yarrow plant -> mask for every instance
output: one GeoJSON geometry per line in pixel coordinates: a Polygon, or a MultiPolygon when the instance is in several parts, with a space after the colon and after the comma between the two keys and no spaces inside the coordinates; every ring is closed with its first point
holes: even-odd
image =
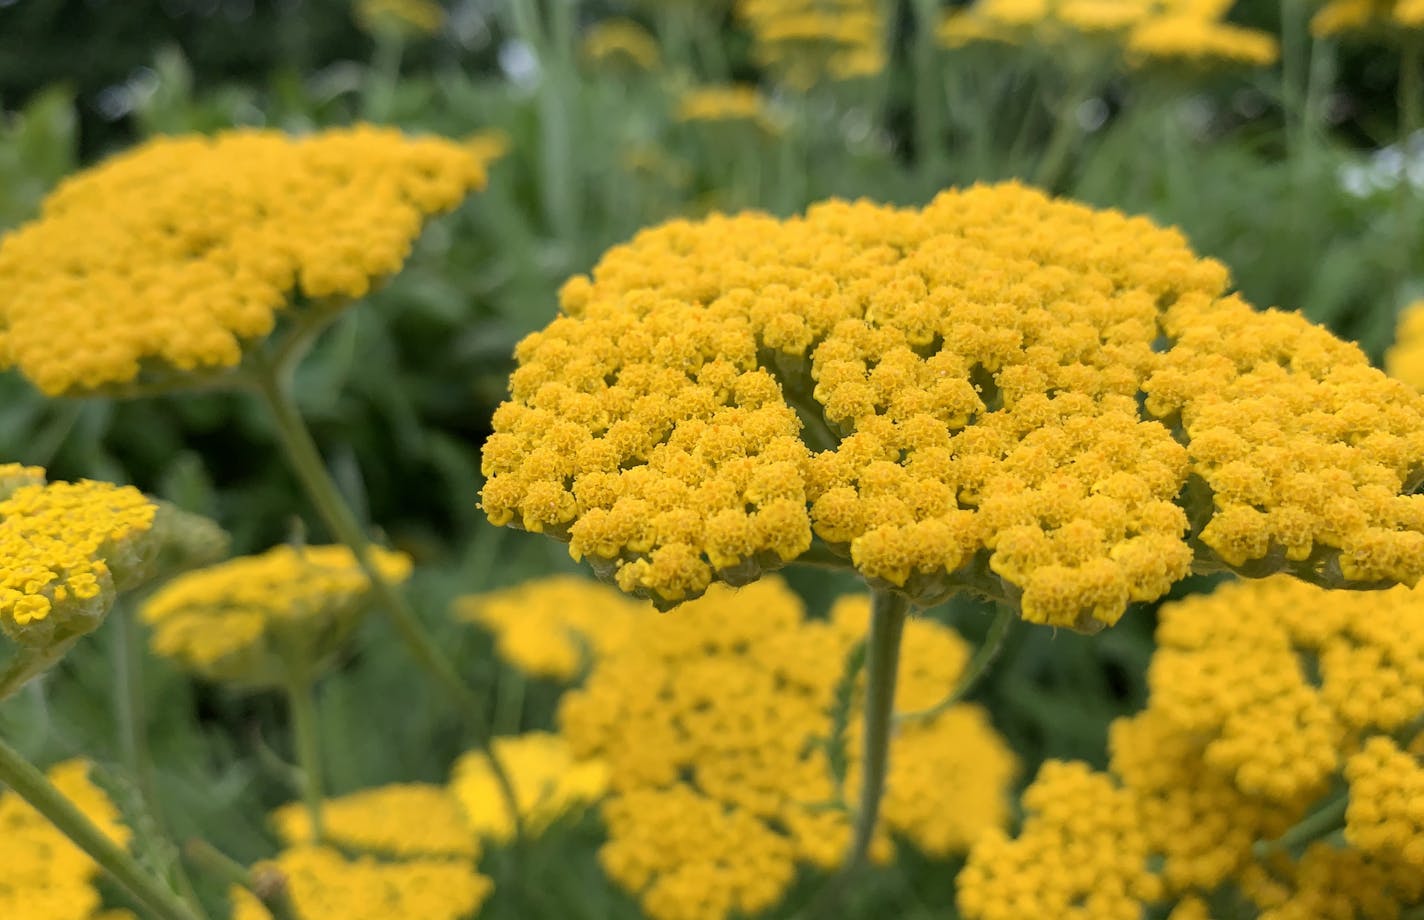
{"type": "Polygon", "coordinates": [[[1329,587],[1371,588],[1416,581],[1424,572],[1424,499],[1413,495],[1424,455],[1424,397],[1371,367],[1360,350],[1291,313],[1257,310],[1229,291],[1225,267],[1195,255],[1175,231],[1010,184],[944,192],[922,209],[829,201],[787,221],[755,213],[667,223],[609,251],[591,273],[563,286],[560,317],[519,344],[509,392],[484,449],[483,507],[492,522],[553,536],[606,580],[665,609],[698,597],[715,582],[741,586],[795,561],[842,567],[864,577],[875,598],[867,653],[866,767],[852,859],[868,848],[883,779],[899,642],[906,612],[966,591],[1000,605],[989,648],[965,672],[972,681],[1013,619],[1092,632],[1117,621],[1131,603],[1156,600],[1193,570],[1290,574],[1329,587]]]}

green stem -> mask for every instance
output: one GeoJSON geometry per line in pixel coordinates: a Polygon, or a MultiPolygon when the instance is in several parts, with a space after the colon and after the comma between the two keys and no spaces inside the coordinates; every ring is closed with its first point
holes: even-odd
{"type": "Polygon", "coordinates": [[[1424,38],[1412,34],[1405,42],[1401,50],[1401,69],[1398,93],[1398,100],[1401,135],[1400,142],[1407,144],[1414,134],[1424,127],[1424,38]]]}
{"type": "Polygon", "coordinates": [[[1078,110],[1095,84],[1092,71],[1085,70],[1076,77],[1058,106],[1051,135],[1035,170],[1033,180],[1034,184],[1051,192],[1061,179],[1075,144],[1083,134],[1078,118],[1078,110]]]}
{"type": "Polygon", "coordinates": [[[322,811],[324,789],[318,715],[316,706],[314,681],[309,677],[289,671],[284,688],[288,700],[297,760],[302,774],[301,791],[312,829],[311,838],[314,843],[321,843],[324,838],[322,811]]]}
{"type": "Polygon", "coordinates": [[[249,870],[204,840],[194,837],[185,843],[183,852],[185,857],[199,869],[230,886],[239,886],[247,890],[260,901],[274,920],[299,920],[299,916],[291,902],[285,875],[275,869],[261,869],[249,870]]]}
{"type": "Polygon", "coordinates": [[[1306,24],[1300,0],[1280,0],[1279,9],[1281,24],[1281,100],[1285,127],[1284,136],[1288,158],[1300,152],[1302,127],[1304,123],[1303,112],[1303,89],[1305,69],[1306,24]]]}
{"type": "Polygon", "coordinates": [[[0,784],[10,788],[92,858],[121,886],[159,920],[199,920],[200,916],[178,898],[176,894],[146,872],[131,855],[109,838],[96,826],[37,769],[6,743],[0,740],[0,784]]]}
{"type": "Polygon", "coordinates": [[[850,850],[842,871],[851,872],[865,860],[876,826],[888,768],[893,721],[893,711],[902,634],[909,607],[908,601],[892,591],[872,589],[872,611],[866,654],[866,679],[861,788],[850,850]]]}
{"type": "Polygon", "coordinates": [[[401,63],[405,44],[404,38],[398,29],[378,29],[374,36],[374,52],[366,80],[363,116],[371,122],[387,122],[392,116],[395,94],[399,83],[401,63]]]}
{"type": "Polygon", "coordinates": [[[1018,617],[1014,609],[1009,604],[999,604],[993,620],[983,642],[974,653],[953,690],[941,701],[926,709],[900,714],[896,720],[903,723],[930,720],[963,700],[992,665],[1001,652],[1012,626],[1018,617]]]}
{"type": "Polygon", "coordinates": [[[913,0],[912,5],[914,16],[914,94],[916,162],[922,177],[929,179],[938,178],[944,162],[943,140],[945,131],[944,107],[940,93],[939,64],[939,52],[936,35],[941,6],[939,0],[913,0]]]}
{"type": "Polygon", "coordinates": [[[141,638],[135,617],[116,605],[109,618],[114,624],[112,647],[114,679],[113,695],[121,761],[128,774],[135,779],[147,799],[151,787],[146,738],[144,731],[141,638]]]}
{"type": "Polygon", "coordinates": [[[1263,859],[1275,853],[1295,850],[1318,839],[1328,836],[1343,827],[1349,800],[1347,793],[1343,792],[1318,810],[1307,816],[1273,841],[1259,841],[1253,845],[1253,852],[1257,859],[1263,859]]]}

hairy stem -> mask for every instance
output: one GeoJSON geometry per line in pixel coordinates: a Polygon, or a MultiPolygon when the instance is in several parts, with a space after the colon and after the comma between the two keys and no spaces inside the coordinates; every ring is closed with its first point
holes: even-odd
{"type": "Polygon", "coordinates": [[[10,788],[86,853],[126,891],[147,908],[149,915],[160,920],[200,920],[200,915],[179,899],[175,893],[144,870],[132,856],[107,836],[45,777],[42,773],[5,742],[0,741],[0,783],[10,788]]]}

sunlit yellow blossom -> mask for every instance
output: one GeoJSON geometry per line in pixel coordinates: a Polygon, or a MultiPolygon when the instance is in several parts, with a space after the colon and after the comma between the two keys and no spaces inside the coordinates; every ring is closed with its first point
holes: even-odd
{"type": "Polygon", "coordinates": [[[667,223],[609,251],[591,273],[563,286],[560,317],[518,345],[509,401],[498,409],[483,454],[483,507],[491,520],[564,539],[603,578],[665,607],[696,597],[715,580],[741,585],[802,556],[817,536],[871,582],[928,605],[964,587],[1002,598],[1035,622],[1091,629],[1117,621],[1130,602],[1158,599],[1196,563],[1262,574],[1281,569],[1331,585],[1374,586],[1424,575],[1424,498],[1410,495],[1424,462],[1424,398],[1370,367],[1361,351],[1290,313],[1256,311],[1226,291],[1227,270],[1192,253],[1177,232],[1007,184],[944,192],[923,210],[831,201],[787,221],[755,213],[667,223]]]}
{"type": "MultiPolygon", "coordinates": [[[[521,735],[495,738],[492,743],[494,754],[511,786],[524,831],[537,833],[562,816],[594,802],[602,796],[608,784],[608,770],[600,760],[575,756],[566,741],[557,735],[543,732],[532,732],[521,735]]],[[[466,819],[480,836],[503,842],[512,838],[514,827],[503,790],[483,751],[470,751],[456,762],[449,787],[464,811],[466,819]]]]}
{"type": "Polygon", "coordinates": [[[157,540],[151,538],[156,506],[134,488],[93,481],[43,483],[43,470],[8,464],[0,467],[0,492],[9,491],[0,503],[0,630],[13,641],[32,650],[47,649],[61,651],[74,639],[97,628],[113,603],[116,592],[132,587],[146,576],[157,552],[157,540]]]}
{"type": "MultiPolygon", "coordinates": [[[[700,920],[755,913],[780,901],[801,863],[828,871],[842,861],[850,841],[850,820],[840,804],[857,785],[861,729],[857,702],[846,715],[844,737],[835,740],[833,708],[848,656],[865,629],[870,607],[864,596],[839,600],[827,620],[807,620],[800,601],[779,579],[769,578],[736,591],[719,587],[671,617],[645,609],[626,643],[601,653],[583,687],[564,696],[559,721],[575,752],[607,760],[612,794],[601,810],[610,836],[599,857],[613,881],[638,895],[645,911],[656,920],[700,920]],[[830,754],[836,747],[848,769],[839,787],[830,754]]],[[[893,739],[882,829],[870,853],[879,862],[891,857],[888,833],[895,832],[926,853],[941,857],[964,850],[982,831],[1008,823],[1005,792],[1016,772],[1015,759],[977,706],[955,706],[933,717],[903,722],[893,739]]],[[[895,703],[901,712],[925,710],[953,687],[969,655],[962,640],[936,623],[914,619],[907,626],[895,703]]]]}
{"type": "Polygon", "coordinates": [[[1424,4],[1416,0],[1329,0],[1314,14],[1310,24],[1312,33],[1318,37],[1355,34],[1370,35],[1386,40],[1396,39],[1424,29],[1424,4]]]}
{"type": "MultiPolygon", "coordinates": [[[[101,909],[101,896],[94,884],[100,874],[100,866],[18,796],[7,790],[0,793],[0,916],[10,920],[88,920],[101,909]]],[[[70,760],[51,769],[47,775],[57,788],[112,841],[125,846],[130,836],[113,804],[89,778],[87,763],[70,760]]]]}
{"type": "Polygon", "coordinates": [[[617,18],[601,20],[590,26],[584,33],[580,47],[583,57],[591,64],[613,66],[630,66],[642,70],[654,70],[659,66],[661,56],[658,45],[653,35],[635,21],[628,19],[617,18]]]}
{"type": "Polygon", "coordinates": [[[248,347],[268,336],[282,316],[311,321],[358,298],[400,269],[428,216],[449,210],[485,181],[484,161],[455,141],[409,138],[392,129],[365,126],[293,137],[271,130],[231,130],[215,136],[158,137],[67,180],[46,199],[40,217],[0,240],[0,360],[16,367],[46,394],[80,394],[138,385],[177,386],[236,367],[248,347]]]}
{"type": "Polygon", "coordinates": [[[1118,789],[1110,778],[1079,763],[1048,761],[1022,796],[1026,816],[1017,837],[1011,840],[998,830],[990,830],[976,844],[957,882],[959,911],[969,920],[1021,920],[1038,917],[1080,920],[1140,920],[1145,904],[1159,896],[1160,881],[1147,870],[1148,843],[1131,794],[1118,789]]]}
{"type": "MultiPolygon", "coordinates": [[[[477,872],[468,860],[421,859],[384,863],[369,857],[347,858],[335,850],[318,847],[298,847],[284,851],[271,864],[286,877],[288,892],[298,920],[392,920],[396,918],[419,918],[423,920],[461,920],[475,913],[493,889],[491,880],[477,872]]],[[[233,920],[269,920],[270,914],[250,893],[241,888],[233,890],[233,920]]]]}
{"type": "MultiPolygon", "coordinates": [[[[294,669],[306,670],[319,665],[335,651],[355,628],[369,601],[370,583],[346,546],[281,546],[259,555],[243,557],[177,577],[154,594],[141,609],[142,619],[153,627],[151,645],[154,651],[209,679],[256,685],[279,683],[294,669]]],[[[408,576],[412,564],[405,554],[373,548],[373,561],[386,579],[397,583],[408,576]]]]}
{"type": "Polygon", "coordinates": [[[1345,838],[1353,848],[1411,867],[1424,876],[1424,766],[1416,756],[1403,749],[1389,736],[1377,735],[1369,739],[1360,750],[1349,758],[1345,770],[1350,789],[1345,838]]]}
{"type": "Polygon", "coordinates": [[[1401,313],[1397,325],[1394,343],[1386,352],[1384,358],[1385,369],[1391,375],[1417,389],[1424,390],[1424,299],[1407,306],[1401,313]]]}
{"type": "Polygon", "coordinates": [[[1279,46],[1275,37],[1269,33],[1185,15],[1155,17],[1132,30],[1127,41],[1127,54],[1139,61],[1178,61],[1190,64],[1228,62],[1260,67],[1272,65],[1279,57],[1279,46]]]}
{"type": "Polygon", "coordinates": [[[746,85],[706,86],[695,87],[683,93],[679,101],[676,113],[677,120],[685,122],[706,122],[716,124],[731,122],[745,122],[768,132],[776,132],[779,127],[770,110],[767,100],[754,86],[746,85]]]}
{"type": "Polygon", "coordinates": [[[445,12],[440,4],[431,0],[357,0],[354,4],[354,15],[357,23],[364,31],[374,34],[384,30],[393,30],[410,35],[429,35],[438,32],[445,20],[445,12]]]}
{"type": "MultiPolygon", "coordinates": [[[[361,791],[324,802],[321,809],[324,843],[346,850],[404,859],[420,857],[459,857],[473,862],[479,855],[478,838],[453,796],[443,787],[422,784],[395,784],[361,791]]],[[[309,811],[300,803],[291,803],[276,811],[273,819],[286,845],[293,846],[312,843],[309,811]]]]}
{"type": "Polygon", "coordinates": [[[484,627],[495,635],[499,656],[532,675],[571,682],[588,662],[624,643],[643,605],[606,586],[577,576],[554,576],[503,590],[463,597],[456,601],[456,616],[484,627]]]}
{"type": "Polygon", "coordinates": [[[753,54],[757,61],[791,87],[804,90],[822,82],[847,80],[877,75],[885,68],[886,18],[883,6],[870,0],[737,0],[737,14],[753,35],[753,54]]]}

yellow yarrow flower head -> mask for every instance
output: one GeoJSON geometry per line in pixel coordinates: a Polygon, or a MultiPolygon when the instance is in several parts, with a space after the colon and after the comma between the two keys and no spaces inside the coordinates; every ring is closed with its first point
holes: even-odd
{"type": "Polygon", "coordinates": [[[1313,16],[1310,23],[1311,32],[1318,38],[1344,36],[1374,38],[1387,42],[1403,39],[1424,29],[1424,3],[1419,0],[1328,0],[1313,16]]]}
{"type": "Polygon", "coordinates": [[[807,553],[815,536],[874,585],[928,606],[961,589],[1002,599],[1032,622],[1090,630],[1115,622],[1131,602],[1156,600],[1195,566],[1264,574],[1282,569],[1322,583],[1357,587],[1416,581],[1424,571],[1424,498],[1410,495],[1424,465],[1424,398],[1372,368],[1360,350],[1293,314],[1257,311],[1226,290],[1225,267],[1195,255],[1174,230],[1007,184],[944,192],[923,209],[830,201],[786,221],[756,213],[669,222],[608,251],[592,273],[565,283],[559,318],[518,344],[510,400],[497,409],[483,455],[483,507],[492,522],[553,535],[620,588],[666,608],[701,595],[713,581],[742,585],[807,553]]]}
{"type": "Polygon", "coordinates": [[[1424,876],[1424,760],[1402,747],[1388,734],[1369,737],[1359,751],[1350,756],[1344,768],[1350,791],[1346,820],[1345,839],[1354,848],[1375,857],[1410,868],[1424,876]]]}
{"type": "MultiPolygon", "coordinates": [[[[575,754],[608,762],[611,794],[600,809],[609,835],[599,860],[615,883],[638,896],[644,911],[656,920],[713,919],[757,913],[781,902],[801,866],[830,871],[843,859],[852,835],[845,798],[859,783],[859,705],[848,700],[837,725],[837,693],[870,612],[865,597],[842,598],[826,620],[809,621],[799,599],[777,578],[769,578],[736,591],[716,587],[681,616],[663,617],[645,607],[630,640],[601,653],[583,686],[565,695],[558,718],[575,754]]],[[[882,826],[870,855],[883,863],[893,855],[889,834],[895,832],[925,853],[940,857],[963,851],[977,835],[1008,822],[1006,792],[1018,769],[1014,757],[978,707],[963,705],[900,725],[892,743],[882,826]]],[[[895,703],[902,714],[931,708],[955,684],[968,658],[968,648],[952,632],[927,620],[912,620],[907,625],[895,703]]]]}
{"type": "Polygon", "coordinates": [[[0,361],[17,369],[47,395],[78,395],[193,385],[209,381],[240,364],[245,352],[269,336],[282,318],[297,324],[317,324],[399,270],[428,217],[454,208],[470,191],[485,185],[485,163],[472,148],[444,139],[408,137],[392,129],[362,126],[295,137],[271,130],[236,129],[213,136],[158,137],[64,181],[46,200],[39,217],[0,240],[0,361]]]}
{"type": "MultiPolygon", "coordinates": [[[[516,736],[496,737],[492,743],[493,752],[511,786],[523,831],[538,834],[559,818],[595,802],[605,794],[609,779],[606,765],[595,758],[577,757],[563,738],[547,732],[531,732],[516,736]]],[[[515,827],[503,789],[484,751],[469,751],[456,762],[450,784],[451,792],[461,805],[466,819],[480,837],[502,842],[512,840],[515,827]]]]}
{"type": "Polygon", "coordinates": [[[1385,353],[1384,365],[1387,372],[1418,390],[1424,390],[1424,300],[1419,300],[1406,307],[1398,318],[1394,343],[1385,353]]]}
{"type": "Polygon", "coordinates": [[[778,133],[781,129],[765,96],[754,86],[742,84],[725,86],[697,86],[684,91],[679,100],[675,115],[678,121],[689,123],[704,123],[722,129],[733,123],[747,124],[769,134],[778,133]]]}
{"type": "Polygon", "coordinates": [[[789,87],[803,91],[820,84],[876,76],[885,68],[886,16],[880,4],[866,0],[738,0],[736,11],[753,36],[753,57],[789,87]]]}
{"type": "MultiPolygon", "coordinates": [[[[353,632],[370,601],[370,583],[348,548],[341,546],[280,546],[258,555],[243,557],[176,577],[147,600],[139,613],[152,628],[152,651],[207,679],[251,686],[280,685],[293,670],[309,674],[327,662],[353,632]]],[[[383,576],[392,582],[404,581],[411,569],[411,559],[402,553],[372,548],[373,561],[383,576]]]]}
{"type": "MultiPolygon", "coordinates": [[[[387,785],[324,801],[321,808],[324,843],[341,849],[393,859],[447,857],[476,862],[480,854],[479,840],[453,795],[442,786],[412,783],[387,785]]],[[[314,843],[309,810],[301,803],[290,803],[273,813],[272,820],[286,846],[295,847],[314,843]]]]}
{"type": "Polygon", "coordinates": [[[454,605],[457,618],[480,625],[495,635],[498,656],[530,675],[571,683],[592,662],[627,640],[644,606],[605,586],[577,576],[553,576],[510,588],[459,598],[454,605]]]}
{"type": "Polygon", "coordinates": [[[384,33],[392,33],[403,38],[410,38],[433,35],[441,29],[446,17],[442,6],[432,0],[357,0],[353,5],[353,14],[358,27],[372,36],[384,33]]]}
{"type": "Polygon", "coordinates": [[[1134,28],[1128,35],[1126,50],[1129,60],[1139,65],[1173,63],[1193,66],[1231,64],[1255,67],[1266,67],[1275,63],[1279,56],[1279,42],[1272,34],[1259,30],[1236,26],[1190,15],[1166,15],[1156,17],[1134,28]]]}
{"type": "Polygon", "coordinates": [[[588,64],[596,67],[623,68],[638,71],[651,71],[657,69],[661,61],[661,54],[656,40],[650,32],[636,21],[624,18],[612,18],[598,21],[587,28],[580,42],[580,54],[588,64]]]}
{"type": "MultiPolygon", "coordinates": [[[[349,858],[332,848],[301,846],[284,851],[266,867],[283,876],[297,920],[392,920],[396,918],[419,918],[423,920],[461,920],[476,913],[492,891],[493,881],[479,873],[470,860],[425,858],[383,863],[368,856],[349,858]]],[[[270,920],[271,915],[261,903],[244,888],[233,889],[233,920],[270,920]]]]}
{"type": "MultiPolygon", "coordinates": [[[[102,897],[95,884],[101,872],[98,864],[15,793],[7,790],[0,793],[0,911],[0,917],[21,920],[101,920],[102,897]]],[[[88,763],[75,760],[62,763],[48,770],[48,778],[105,836],[122,847],[131,837],[110,799],[90,780],[88,763]]]]}
{"type": "Polygon", "coordinates": [[[92,481],[44,483],[42,470],[11,464],[0,466],[0,492],[10,491],[0,502],[0,557],[5,561],[0,573],[0,631],[25,648],[63,651],[73,640],[95,629],[110,609],[117,592],[134,587],[148,576],[159,546],[152,534],[156,509],[153,503],[132,487],[92,481]]]}

